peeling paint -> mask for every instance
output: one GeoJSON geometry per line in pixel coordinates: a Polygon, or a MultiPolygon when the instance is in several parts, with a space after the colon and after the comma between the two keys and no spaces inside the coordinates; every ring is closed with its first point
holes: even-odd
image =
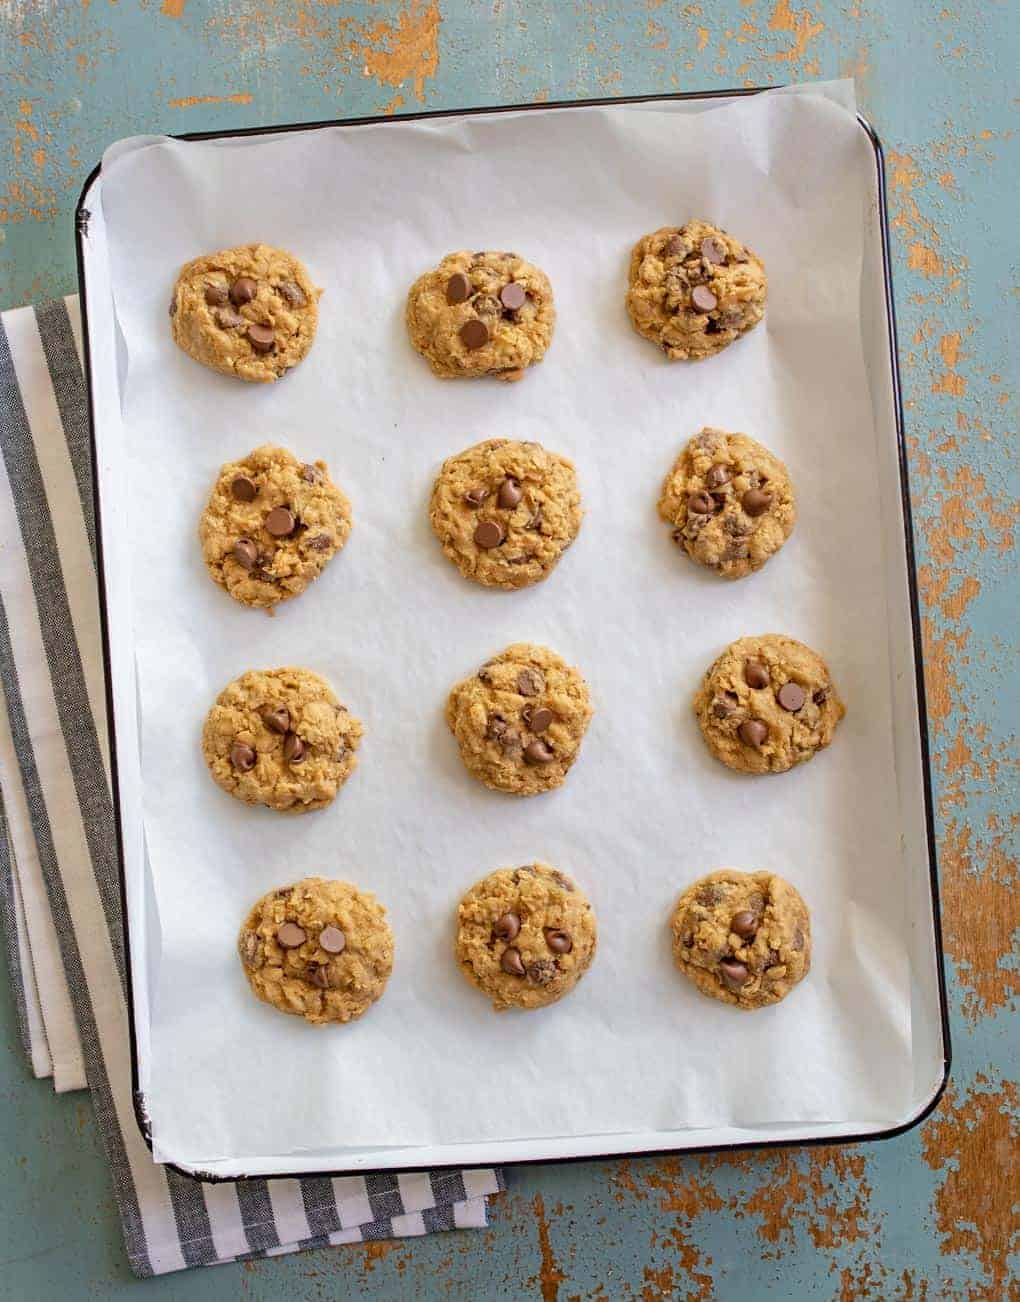
{"type": "MultiPolygon", "coordinates": [[[[752,85],[852,73],[861,105],[885,141],[927,681],[945,927],[957,1065],[954,1089],[922,1131],[867,1148],[640,1161],[516,1172],[491,1231],[408,1243],[374,1243],[290,1260],[256,1261],[225,1277],[250,1295],[403,1297],[688,1298],[995,1299],[1018,1296],[1016,1214],[1007,1192],[1016,1150],[1018,1048],[1012,1030],[1020,997],[1015,621],[1017,607],[1016,366],[1006,335],[1016,310],[1007,240],[1018,161],[1009,87],[1014,65],[1002,0],[904,8],[891,0],[634,0],[475,0],[219,0],[212,6],[177,0],[81,0],[80,5],[14,0],[0,6],[5,82],[0,88],[0,289],[6,304],[73,289],[70,213],[83,177],[111,139],[138,131],[217,127],[502,102],[752,85]]],[[[95,1223],[69,1226],[74,1285],[106,1295],[116,1234],[95,1248],[95,1223]]],[[[83,1161],[88,1109],[78,1104],[61,1170],[83,1161]]],[[[111,1218],[101,1158],[90,1175],[89,1202],[111,1218]]],[[[63,1206],[67,1184],[57,1183],[29,1205],[63,1206]]],[[[7,1165],[15,1194],[27,1160],[13,1152],[7,1165]]],[[[19,1078],[9,1091],[8,1110],[29,1107],[19,1078]]],[[[26,1278],[17,1261],[4,1267],[14,1293],[26,1278]]],[[[40,1134],[55,1127],[51,1099],[41,1112],[40,1134]]],[[[44,1273],[58,1254],[48,1248],[34,1266],[44,1273]]]]}
{"type": "Polygon", "coordinates": [[[1020,1110],[1020,1094],[1014,1081],[992,1082],[985,1074],[978,1074],[973,1087],[962,1097],[951,1087],[936,1116],[923,1128],[924,1160],[943,1176],[935,1198],[936,1222],[944,1252],[973,1255],[980,1264],[984,1278],[967,1290],[967,1297],[974,1299],[1017,1297],[1009,1282],[1014,1281],[1009,1258],[1020,1246],[1020,1222],[1017,1215],[1017,1192],[1018,1114],[1020,1110]]]}

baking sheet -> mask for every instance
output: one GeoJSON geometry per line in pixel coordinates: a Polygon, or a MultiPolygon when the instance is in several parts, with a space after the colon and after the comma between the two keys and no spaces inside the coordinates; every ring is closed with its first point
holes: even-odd
{"type": "Polygon", "coordinates": [[[146,1096],[156,1154],[186,1162],[425,1144],[859,1120],[861,1130],[900,1119],[912,1098],[910,1008],[882,561],[878,531],[861,525],[879,490],[858,316],[864,207],[874,160],[851,110],[810,92],[761,95],[687,118],[653,109],[588,109],[352,128],[208,143],[132,141],[104,161],[103,199],[119,328],[131,515],[115,541],[132,553],[132,604],[141,707],[145,827],[158,914],[146,1096]],[[196,519],[219,464],[270,438],[327,461],[354,503],[355,533],[315,588],[270,619],[235,606],[206,578],[195,537],[196,519]],[[253,1002],[233,956],[235,930],[251,900],[270,887],[311,872],[350,877],[387,903],[396,937],[396,968],[383,1002],[356,1026],[316,1031],[253,1002]],[[326,675],[367,726],[359,769],[329,811],[293,820],[237,805],[210,783],[197,748],[201,721],[216,692],[245,668],[300,662],[326,675]],[[427,524],[427,495],[441,459],[482,437],[535,438],[576,460],[588,515],[577,542],[548,583],[517,594],[492,593],[465,583],[442,556],[427,524]],[[601,926],[595,967],[569,999],[539,1014],[496,1016],[459,975],[450,955],[456,900],[483,871],[540,857],[571,871],[591,895],[601,926]],[[579,761],[561,791],[523,802],[485,791],[465,774],[441,716],[449,686],[511,640],[544,641],[585,671],[597,710],[579,761]],[[197,253],[256,238],[295,250],[324,289],[318,342],[302,366],[273,388],[244,387],[192,364],[171,342],[164,317],[176,266],[197,253]],[[518,385],[440,383],[408,346],[401,316],[411,280],[453,247],[515,247],[551,274],[560,320],[548,358],[518,385]],[[734,636],[787,631],[824,653],[850,709],[833,746],[812,765],[771,780],[740,779],[709,758],[690,713],[689,697],[708,663],[734,636]],[[720,864],[777,869],[800,887],[814,913],[814,972],[783,1005],[749,1016],[705,1000],[671,968],[666,918],[680,887],[720,864]],[[693,367],[668,364],[630,329],[622,303],[629,247],[645,230],[701,213],[741,235],[766,259],[771,283],[766,323],[718,358],[693,367]],[[753,433],[788,461],[799,493],[800,524],[783,553],[749,581],[725,585],[682,561],[654,510],[660,483],[681,444],[704,423],[753,433]]]}

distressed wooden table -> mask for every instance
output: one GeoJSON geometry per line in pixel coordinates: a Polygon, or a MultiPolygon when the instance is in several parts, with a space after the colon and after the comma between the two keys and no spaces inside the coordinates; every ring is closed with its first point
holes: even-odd
{"type": "Polygon", "coordinates": [[[0,308],[74,290],[71,212],[84,177],[109,142],[123,136],[494,103],[702,89],[854,75],[862,108],[882,136],[887,153],[912,485],[918,536],[955,1061],[951,1085],[939,1109],[917,1130],[882,1144],[682,1160],[643,1160],[517,1171],[488,1232],[334,1250],[136,1283],[129,1274],[89,1103],[83,1095],[60,1098],[28,1076],[5,995],[0,1124],[0,1296],[22,1299],[76,1297],[271,1298],[380,1297],[707,1298],[1003,1298],[1020,1296],[1017,1159],[1018,991],[1016,672],[1016,446],[1007,442],[1016,407],[1006,332],[1017,327],[1010,259],[1016,257],[1016,79],[1020,34],[1008,0],[472,0],[61,0],[0,0],[0,308]]]}

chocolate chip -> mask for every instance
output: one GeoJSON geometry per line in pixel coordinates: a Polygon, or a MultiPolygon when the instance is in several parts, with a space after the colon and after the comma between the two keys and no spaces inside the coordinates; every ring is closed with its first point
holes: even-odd
{"type": "Polygon", "coordinates": [[[523,286],[516,282],[510,282],[501,288],[499,297],[503,306],[510,310],[516,310],[522,307],[526,301],[527,295],[523,286]]]}
{"type": "Polygon", "coordinates": [[[238,476],[231,482],[231,494],[237,500],[243,502],[252,502],[259,491],[253,481],[244,476],[238,476]]]}
{"type": "Polygon", "coordinates": [[[713,512],[715,505],[712,498],[709,494],[702,492],[698,492],[689,496],[687,504],[689,511],[700,515],[707,515],[713,512]]]}
{"type": "Polygon", "coordinates": [[[713,237],[706,237],[701,242],[700,248],[702,256],[709,262],[718,265],[723,264],[726,259],[726,252],[723,246],[713,237]]]}
{"type": "Polygon", "coordinates": [[[488,717],[486,732],[486,738],[490,740],[496,740],[506,732],[508,725],[507,721],[501,714],[495,713],[488,717]]]}
{"type": "Polygon", "coordinates": [[[223,329],[230,329],[244,324],[244,319],[230,307],[221,307],[216,310],[214,314],[214,318],[218,326],[223,329]]]}
{"type": "Polygon", "coordinates": [[[500,486],[497,499],[499,507],[506,509],[514,509],[520,502],[523,495],[519,482],[514,477],[507,477],[500,486]]]}
{"type": "Polygon", "coordinates": [[[474,542],[480,547],[487,550],[492,549],[500,545],[504,540],[505,535],[502,526],[496,521],[487,520],[478,522],[473,535],[474,542]]]}
{"type": "Polygon", "coordinates": [[[806,699],[806,693],[800,685],[792,681],[784,684],[777,693],[777,701],[783,709],[789,712],[795,712],[801,709],[806,699]]]}
{"type": "Polygon", "coordinates": [[[327,989],[330,984],[329,976],[327,967],[324,965],[313,969],[310,974],[310,979],[313,985],[321,989],[327,989]]]}
{"type": "Polygon", "coordinates": [[[738,989],[747,983],[749,975],[747,966],[734,958],[725,958],[720,961],[719,966],[722,977],[726,985],[733,989],[738,989]]]}
{"type": "Polygon", "coordinates": [[[217,283],[207,284],[204,293],[204,298],[207,305],[214,306],[222,306],[226,304],[229,298],[228,288],[225,284],[217,283]]]}
{"type": "Polygon", "coordinates": [[[544,679],[540,671],[530,667],[525,667],[519,671],[517,679],[517,691],[524,696],[538,696],[544,689],[544,679]]]}
{"type": "Polygon", "coordinates": [[[566,954],[572,951],[573,943],[569,934],[562,929],[550,928],[544,928],[544,935],[549,949],[558,954],[566,954]]]}
{"type": "Polygon", "coordinates": [[[747,719],[739,725],[738,732],[741,741],[745,744],[756,749],[760,748],[768,737],[768,727],[763,721],[756,719],[747,719]]]}
{"type": "Polygon", "coordinates": [[[476,350],[485,346],[489,339],[489,331],[485,323],[474,317],[463,324],[459,331],[459,336],[464,346],[470,350],[476,350]]]}
{"type": "Polygon", "coordinates": [[[296,948],[303,944],[307,938],[305,930],[299,925],[292,921],[285,921],[277,930],[277,940],[281,947],[288,949],[296,948]]]}
{"type": "Polygon", "coordinates": [[[544,740],[535,739],[524,749],[524,758],[527,763],[533,765],[542,765],[552,762],[555,758],[554,752],[544,740]]]}
{"type": "Polygon", "coordinates": [[[464,500],[471,508],[479,508],[489,495],[488,490],[483,487],[475,487],[464,493],[464,500]]]}
{"type": "Polygon", "coordinates": [[[758,488],[751,488],[744,493],[741,499],[741,504],[745,512],[752,517],[760,516],[768,509],[772,502],[772,495],[758,488]]]}
{"type": "Polygon", "coordinates": [[[813,693],[812,699],[815,704],[820,705],[824,704],[829,699],[830,690],[828,686],[824,686],[813,693]]]}
{"type": "Polygon", "coordinates": [[[500,966],[506,974],[523,978],[526,974],[526,970],[519,950],[513,947],[508,947],[503,953],[500,960],[500,966]]]}
{"type": "Polygon", "coordinates": [[[678,235],[673,235],[667,242],[665,246],[665,253],[669,256],[684,256],[688,251],[688,247],[682,238],[678,235]]]}
{"type": "Polygon", "coordinates": [[[255,766],[257,757],[254,748],[248,744],[240,741],[235,741],[231,747],[230,756],[232,765],[241,772],[249,771],[255,766]]]}
{"type": "Polygon", "coordinates": [[[277,293],[292,307],[303,307],[307,300],[305,295],[301,288],[293,281],[285,281],[276,286],[277,293]]]}
{"type": "Polygon", "coordinates": [[[273,537],[280,538],[286,537],[293,533],[296,523],[295,518],[291,511],[284,507],[275,507],[267,515],[264,522],[265,528],[273,537]]]}
{"type": "Polygon", "coordinates": [[[317,466],[309,463],[302,465],[300,473],[302,480],[308,483],[316,483],[320,481],[322,477],[321,472],[317,466]]]}
{"type": "Polygon", "coordinates": [[[718,300],[713,292],[705,285],[697,285],[692,292],[692,302],[694,306],[702,312],[708,312],[717,307],[718,300]]]}
{"type": "Polygon", "coordinates": [[[538,733],[545,731],[552,723],[554,717],[552,711],[544,707],[535,707],[527,706],[522,712],[522,717],[525,723],[533,732],[538,733]]]}
{"type": "Polygon", "coordinates": [[[264,711],[261,717],[264,724],[269,730],[280,735],[284,735],[290,730],[290,714],[287,708],[282,706],[264,711]]]}
{"type": "Polygon", "coordinates": [[[275,333],[271,327],[258,323],[249,323],[247,331],[247,338],[256,352],[267,353],[274,347],[275,333]]]}
{"type": "Polygon", "coordinates": [[[320,933],[318,941],[320,948],[331,954],[339,954],[346,948],[346,938],[344,932],[338,927],[334,925],[327,925],[320,933]]]}
{"type": "Polygon", "coordinates": [[[793,950],[798,952],[803,950],[805,939],[802,927],[796,926],[791,946],[793,950]]]}
{"type": "Polygon", "coordinates": [[[540,531],[542,523],[542,514],[541,507],[537,507],[534,512],[526,527],[530,531],[540,531]]]}
{"type": "Polygon", "coordinates": [[[753,689],[761,689],[768,686],[770,680],[768,668],[758,660],[745,660],[744,672],[745,682],[753,689]]]}
{"type": "Polygon", "coordinates": [[[233,554],[236,561],[247,571],[251,571],[255,566],[258,559],[258,554],[256,546],[249,538],[239,538],[233,545],[233,554]]]}
{"type": "Polygon", "coordinates": [[[318,534],[308,539],[306,545],[310,550],[323,552],[329,549],[333,545],[333,540],[329,534],[318,534]]]}
{"type": "Polygon", "coordinates": [[[283,745],[283,756],[290,764],[295,765],[303,762],[306,758],[306,748],[302,739],[295,732],[289,732],[285,737],[283,745]]]}
{"type": "Polygon", "coordinates": [[[168,308],[168,312],[171,317],[177,314],[178,306],[176,298],[171,300],[168,308]]]}
{"type": "Polygon", "coordinates": [[[710,489],[717,489],[729,482],[732,477],[732,473],[730,467],[723,463],[715,463],[710,468],[705,477],[706,486],[710,489]]]}
{"type": "Polygon", "coordinates": [[[456,272],[448,280],[446,286],[446,302],[450,305],[455,305],[466,301],[471,293],[471,282],[464,273],[456,272]]]}
{"type": "Polygon", "coordinates": [[[229,291],[230,301],[237,307],[249,302],[256,297],[258,286],[256,281],[249,277],[239,277],[232,282],[229,291]]]}
{"type": "Polygon", "coordinates": [[[526,971],[529,979],[534,983],[541,986],[549,984],[558,975],[558,969],[555,960],[549,959],[538,959],[527,965],[526,971]]]}
{"type": "Polygon", "coordinates": [[[713,701],[712,710],[714,716],[721,719],[730,716],[737,708],[739,699],[735,693],[729,691],[725,691],[713,701]]]}
{"type": "Polygon", "coordinates": [[[749,939],[755,935],[758,928],[758,919],[755,913],[749,910],[743,910],[734,915],[730,924],[730,930],[744,939],[749,939]]]}
{"type": "Polygon", "coordinates": [[[508,943],[514,940],[520,931],[521,925],[519,915],[509,910],[496,920],[493,926],[493,936],[497,939],[508,943]]]}

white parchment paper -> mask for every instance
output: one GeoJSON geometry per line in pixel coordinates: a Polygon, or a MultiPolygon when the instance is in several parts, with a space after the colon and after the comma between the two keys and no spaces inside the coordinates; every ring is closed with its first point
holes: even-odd
{"type": "Polygon", "coordinates": [[[877,463],[858,318],[863,214],[874,158],[851,110],[808,90],[755,97],[694,114],[626,106],[335,129],[214,143],[138,140],[116,147],[104,165],[103,194],[119,323],[132,510],[106,544],[130,549],[143,737],[144,817],[162,937],[150,958],[153,1015],[148,1100],[157,1153],[188,1161],[419,1144],[857,1119],[865,1125],[902,1116],[911,1087],[909,979],[892,746],[884,581],[874,514],[877,463]],[[271,619],[233,604],[203,571],[196,522],[219,465],[268,439],[327,463],[354,503],[352,540],[314,587],[271,619]],[[253,1001],[235,958],[235,933],[250,902],[267,889],[310,873],[353,879],[387,904],[396,938],[396,968],[384,998],[359,1024],[315,1030],[253,1001]],[[302,664],[324,674],[367,727],[358,770],[329,811],[290,819],[234,802],[210,781],[198,748],[203,717],[219,689],[247,668],[302,664]],[[427,525],[427,495],[442,459],[479,439],[499,436],[538,440],[576,460],[587,513],[579,539],[549,581],[520,593],[491,592],[465,582],[442,555],[427,525]],[[452,957],[454,907],[465,888],[486,871],[540,857],[577,876],[600,918],[599,956],[575,994],[544,1012],[496,1015],[459,974],[452,957]],[[584,670],[597,711],[578,762],[559,792],[524,801],[489,792],[466,775],[442,716],[449,686],[513,640],[544,642],[584,670]],[[246,386],[200,368],[172,344],[165,312],[178,265],[199,253],[254,239],[294,250],[324,289],[317,343],[302,365],[274,387],[246,386]],[[712,760],[699,738],[689,701],[703,671],[730,639],[774,630],[790,633],[824,653],[850,710],[828,752],[780,778],[743,779],[712,760]],[[515,248],[548,271],[560,320],[547,359],[516,384],[437,381],[406,341],[402,308],[409,283],[449,249],[515,248]],[[800,887],[814,914],[812,975],[781,1005],[749,1015],[704,998],[671,967],[667,919],[679,889],[718,865],[776,869],[800,887]],[[629,248],[643,232],[703,214],[745,239],[765,258],[771,286],[765,323],[717,358],[694,365],[670,364],[630,327],[623,304],[629,248]],[[788,462],[798,491],[799,523],[786,549],[757,576],[727,585],[684,560],[654,510],[662,479],[684,441],[706,423],[754,434],[788,462]]]}

